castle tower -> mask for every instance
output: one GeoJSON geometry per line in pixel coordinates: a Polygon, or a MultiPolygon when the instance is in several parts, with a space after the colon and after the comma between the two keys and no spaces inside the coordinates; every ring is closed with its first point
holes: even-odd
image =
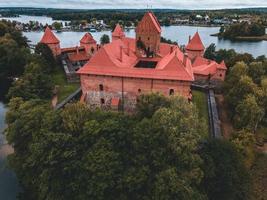
{"type": "Polygon", "coordinates": [[[196,33],[193,37],[192,40],[190,37],[188,45],[185,48],[187,54],[188,52],[188,55],[191,60],[194,59],[199,56],[203,57],[204,55],[205,48],[200,37],[199,33],[197,31],[196,33]]]}
{"type": "Polygon", "coordinates": [[[112,41],[114,41],[118,39],[123,39],[125,36],[124,32],[123,31],[123,30],[119,24],[117,24],[113,32],[112,33],[112,41]]]}
{"type": "Polygon", "coordinates": [[[80,46],[85,48],[86,53],[91,55],[94,54],[97,50],[97,43],[94,39],[92,35],[90,33],[86,33],[80,41],[80,46]]]}
{"type": "Polygon", "coordinates": [[[136,52],[137,56],[142,57],[146,56],[147,57],[156,56],[159,51],[161,36],[161,28],[159,23],[157,19],[153,13],[151,12],[147,12],[142,19],[138,24],[136,30],[136,52]]]}
{"type": "Polygon", "coordinates": [[[52,52],[55,57],[61,54],[60,42],[59,40],[54,34],[48,26],[45,30],[45,32],[40,42],[41,43],[45,44],[49,46],[52,52]]]}

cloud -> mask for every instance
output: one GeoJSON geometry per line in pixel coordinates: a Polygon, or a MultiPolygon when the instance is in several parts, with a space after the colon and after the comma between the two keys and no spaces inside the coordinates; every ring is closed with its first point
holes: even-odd
{"type": "Polygon", "coordinates": [[[78,9],[82,8],[87,9],[115,8],[147,8],[148,4],[155,8],[161,8],[184,9],[201,9],[224,8],[229,8],[252,7],[267,7],[267,0],[206,0],[0,0],[0,7],[39,7],[48,8],[46,7],[53,8],[67,8],[78,9]]]}

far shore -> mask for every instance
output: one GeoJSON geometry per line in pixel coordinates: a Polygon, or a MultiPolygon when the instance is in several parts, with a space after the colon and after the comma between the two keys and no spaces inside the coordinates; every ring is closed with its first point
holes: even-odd
{"type": "MultiPolygon", "coordinates": [[[[232,41],[246,41],[250,42],[251,40],[251,42],[260,41],[267,41],[267,34],[266,34],[262,36],[240,36],[233,39],[229,39],[232,41]]],[[[212,34],[209,36],[217,37],[223,39],[227,39],[229,38],[225,38],[221,37],[219,33],[214,33],[216,34],[212,34]]]]}

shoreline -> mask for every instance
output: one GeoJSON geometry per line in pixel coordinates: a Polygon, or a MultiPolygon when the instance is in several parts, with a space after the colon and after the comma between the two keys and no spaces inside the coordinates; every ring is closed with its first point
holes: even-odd
{"type": "Polygon", "coordinates": [[[267,41],[267,34],[266,34],[262,36],[239,36],[233,39],[224,38],[219,35],[219,33],[214,33],[216,34],[210,34],[210,36],[214,37],[218,37],[220,39],[229,40],[235,42],[243,41],[246,42],[254,42],[267,41]]]}

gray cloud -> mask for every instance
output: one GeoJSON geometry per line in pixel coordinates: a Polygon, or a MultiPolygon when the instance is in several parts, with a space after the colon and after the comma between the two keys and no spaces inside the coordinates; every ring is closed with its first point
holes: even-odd
{"type": "Polygon", "coordinates": [[[62,8],[81,8],[88,9],[111,8],[146,8],[147,4],[152,5],[153,8],[162,8],[185,9],[197,9],[228,8],[253,7],[267,7],[267,1],[265,0],[204,0],[0,0],[0,7],[13,7],[17,6],[26,7],[62,8]]]}

